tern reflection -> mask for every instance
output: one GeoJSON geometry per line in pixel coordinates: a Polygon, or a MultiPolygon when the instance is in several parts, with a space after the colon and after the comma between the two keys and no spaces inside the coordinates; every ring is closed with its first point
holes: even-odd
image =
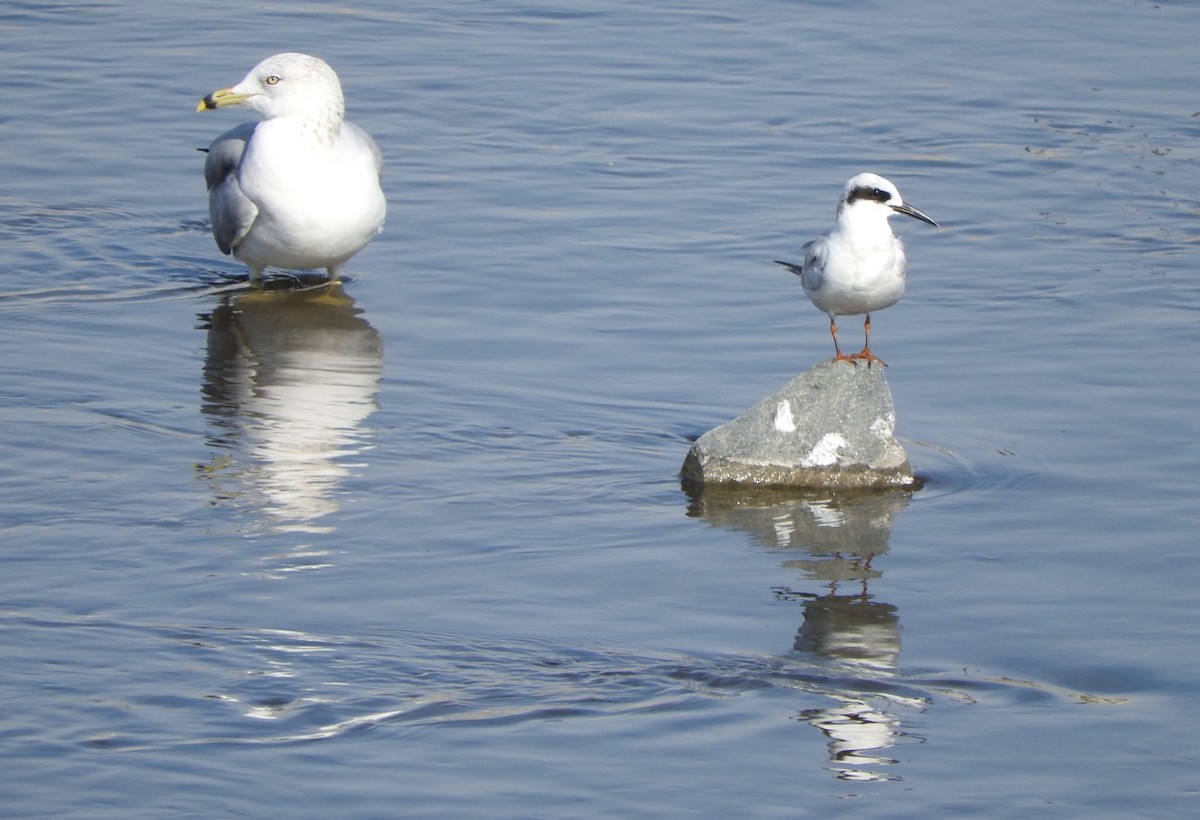
{"type": "Polygon", "coordinates": [[[202,409],[209,422],[213,459],[201,470],[211,482],[218,501],[255,512],[277,530],[329,531],[316,522],[338,508],[337,489],[353,467],[352,458],[370,444],[362,425],[375,409],[383,362],[381,337],[338,284],[300,290],[263,289],[227,297],[205,319],[208,332],[202,409]]]}
{"type": "MultiPolygon", "coordinates": [[[[690,512],[716,526],[744,531],[763,547],[785,556],[781,566],[796,571],[816,588],[798,591],[786,585],[774,588],[777,599],[799,602],[804,618],[791,644],[797,658],[820,661],[817,692],[836,700],[836,706],[802,711],[798,718],[819,729],[827,737],[830,759],[837,777],[849,780],[893,779],[874,768],[897,762],[874,753],[894,745],[903,734],[900,719],[888,711],[888,705],[913,702],[911,698],[890,695],[884,681],[896,674],[901,647],[898,609],[874,598],[870,592],[870,584],[883,576],[873,563],[887,551],[895,516],[911,499],[911,491],[842,495],[798,495],[794,493],[717,488],[694,491],[690,512]]],[[[810,664],[804,677],[812,681],[810,664]]]]}

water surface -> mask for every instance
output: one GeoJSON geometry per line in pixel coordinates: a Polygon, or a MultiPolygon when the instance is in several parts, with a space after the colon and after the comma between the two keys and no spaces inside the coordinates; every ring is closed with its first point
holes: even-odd
{"type": "Polygon", "coordinates": [[[1198,748],[1187,715],[1198,693],[1195,537],[1198,527],[1196,116],[1198,10],[1184,4],[1117,2],[967,8],[926,3],[588,4],[572,10],[527,3],[294,5],[10,4],[0,16],[5,33],[0,208],[0,607],[4,644],[1,800],[9,816],[655,816],[953,815],[1174,816],[1196,811],[1198,748]],[[691,441],[831,354],[826,322],[775,264],[829,224],[843,181],[863,169],[883,173],[944,228],[898,223],[910,250],[910,290],[900,305],[874,316],[873,347],[888,363],[900,431],[924,489],[865,498],[684,493],[676,475],[691,441]],[[321,54],[341,73],[351,118],[375,134],[385,153],[389,224],[334,290],[277,281],[257,292],[208,235],[199,148],[239,120],[236,112],[192,113],[196,100],[281,49],[321,54]]]}

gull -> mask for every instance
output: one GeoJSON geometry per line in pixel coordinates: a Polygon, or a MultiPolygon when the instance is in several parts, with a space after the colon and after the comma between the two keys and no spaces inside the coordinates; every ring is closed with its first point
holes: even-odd
{"type": "Polygon", "coordinates": [[[261,121],[241,124],[219,136],[207,150],[204,172],[208,191],[212,233],[221,252],[231,254],[249,268],[251,282],[258,281],[265,266],[299,270],[325,268],[331,281],[336,280],[343,265],[378,234],[385,218],[386,202],[380,186],[382,159],[377,143],[362,128],[344,120],[344,100],[338,77],[329,65],[319,58],[299,53],[281,53],[261,61],[236,85],[214,91],[199,102],[197,112],[240,105],[261,115],[261,121]]]}
{"type": "Polygon", "coordinates": [[[905,290],[906,260],[903,244],[892,232],[887,218],[899,212],[938,227],[938,223],[904,201],[895,185],[880,175],[863,173],[852,177],[845,185],[833,227],[804,246],[805,257],[802,265],[775,260],[801,278],[802,287],[813,304],[829,316],[831,333],[835,346],[835,360],[886,364],[869,350],[870,313],[889,307],[899,301],[905,290]],[[865,343],[862,352],[847,356],[842,353],[837,338],[836,318],[840,316],[864,314],[865,343]]]}

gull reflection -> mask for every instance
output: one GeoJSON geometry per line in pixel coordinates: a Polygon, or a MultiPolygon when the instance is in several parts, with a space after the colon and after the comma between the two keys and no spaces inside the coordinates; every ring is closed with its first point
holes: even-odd
{"type": "MultiPolygon", "coordinates": [[[[911,490],[846,495],[812,494],[756,489],[705,488],[694,492],[689,514],[702,517],[713,525],[747,532],[761,546],[786,557],[781,566],[801,573],[803,580],[816,583],[816,589],[798,591],[784,585],[774,589],[777,599],[799,602],[804,618],[791,644],[798,657],[821,662],[818,691],[837,702],[833,706],[802,711],[798,717],[826,735],[830,760],[836,776],[848,780],[887,780],[896,778],[877,769],[898,762],[876,753],[895,745],[903,733],[900,719],[888,710],[892,705],[922,705],[920,700],[890,691],[885,681],[896,676],[901,647],[899,615],[896,606],[873,599],[869,585],[883,575],[872,563],[887,552],[896,514],[910,502],[911,490]]],[[[811,668],[805,670],[805,680],[813,679],[811,668]]]]}
{"type": "Polygon", "coordinates": [[[382,374],[382,340],[339,284],[298,290],[262,289],[228,296],[208,315],[200,317],[208,331],[202,410],[209,420],[212,460],[202,468],[219,502],[256,512],[275,530],[330,531],[317,520],[338,509],[337,490],[355,465],[351,457],[370,446],[363,424],[376,408],[376,397],[382,374]]]}

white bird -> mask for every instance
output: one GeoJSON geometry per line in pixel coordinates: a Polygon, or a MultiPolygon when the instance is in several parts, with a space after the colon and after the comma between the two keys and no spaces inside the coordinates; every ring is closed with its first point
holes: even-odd
{"type": "Polygon", "coordinates": [[[380,184],[382,157],[374,140],[360,128],[344,120],[344,99],[337,75],[324,60],[300,53],[282,53],[269,57],[253,68],[237,85],[212,92],[200,101],[197,112],[239,105],[257,112],[263,120],[240,125],[219,136],[208,149],[205,171],[213,236],[223,253],[232,254],[249,268],[251,281],[257,280],[266,266],[293,269],[325,268],[331,280],[336,279],[342,266],[378,234],[385,219],[386,203],[380,184]]]}
{"type": "Polygon", "coordinates": [[[899,301],[905,290],[906,260],[903,244],[892,232],[887,218],[898,212],[937,226],[935,221],[903,200],[896,186],[887,179],[872,173],[861,173],[847,181],[837,209],[836,223],[832,228],[804,246],[805,256],[802,266],[775,260],[801,277],[802,286],[813,304],[828,315],[837,360],[886,364],[869,350],[870,313],[889,307],[899,301]],[[837,338],[836,318],[840,316],[866,314],[864,323],[865,343],[862,352],[848,356],[842,354],[837,338]]]}

